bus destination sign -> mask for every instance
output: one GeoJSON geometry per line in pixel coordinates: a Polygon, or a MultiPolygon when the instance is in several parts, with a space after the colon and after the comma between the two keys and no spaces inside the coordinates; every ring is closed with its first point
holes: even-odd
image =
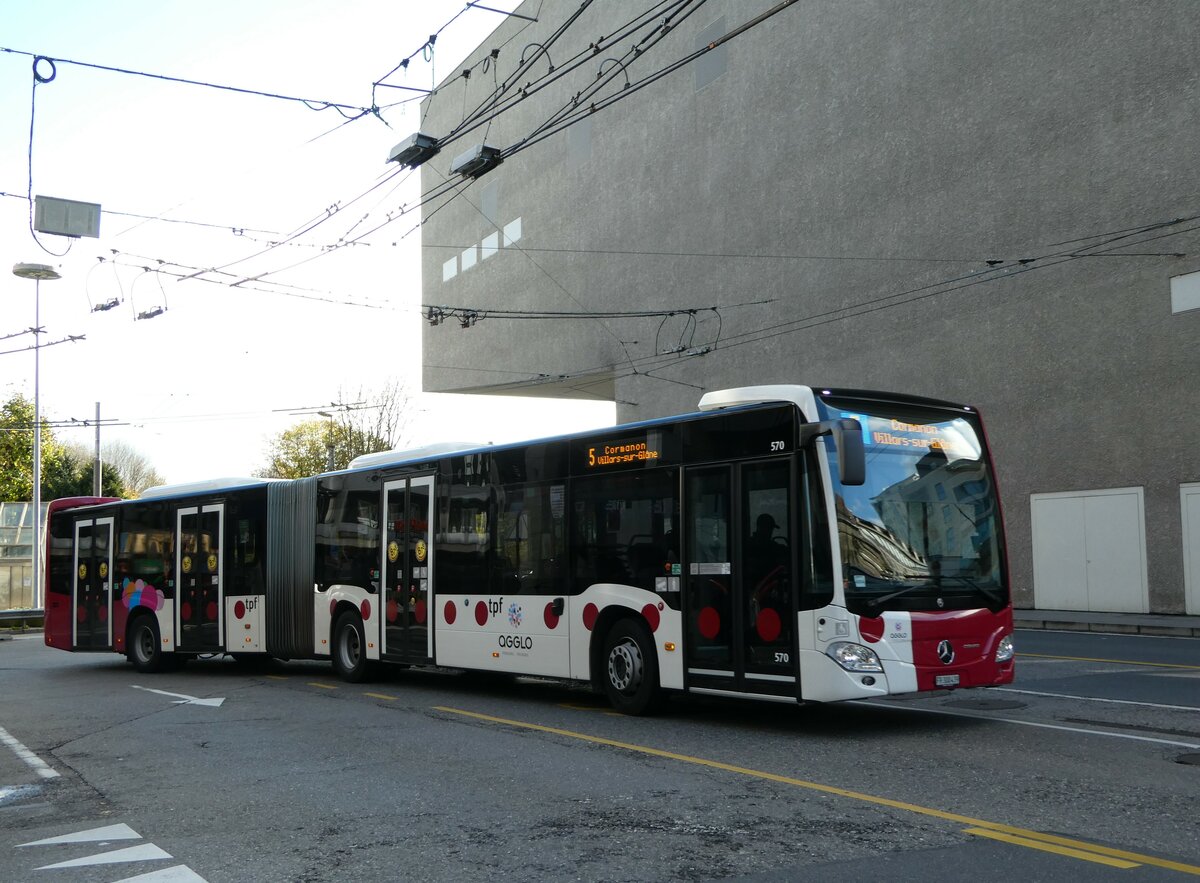
{"type": "Polygon", "coordinates": [[[906,448],[918,451],[939,451],[949,456],[978,459],[981,453],[974,432],[966,422],[958,419],[940,424],[916,424],[888,418],[870,417],[861,414],[843,413],[842,416],[857,419],[863,427],[864,441],[867,445],[874,445],[889,448],[906,448]]]}
{"type": "Polygon", "coordinates": [[[647,440],[620,440],[587,447],[587,466],[592,469],[640,464],[644,465],[657,461],[661,458],[661,452],[647,440]]]}

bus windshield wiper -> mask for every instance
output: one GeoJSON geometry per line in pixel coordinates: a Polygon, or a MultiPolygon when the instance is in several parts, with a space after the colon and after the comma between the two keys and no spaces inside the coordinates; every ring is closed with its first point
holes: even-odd
{"type": "Polygon", "coordinates": [[[997,604],[1003,604],[1005,600],[1003,594],[998,587],[982,585],[966,575],[958,574],[950,576],[945,576],[941,577],[942,581],[951,580],[958,580],[962,584],[973,590],[978,592],[997,604]]]}
{"type": "Polygon", "coordinates": [[[882,596],[868,599],[866,603],[871,607],[879,607],[891,600],[919,589],[931,588],[931,583],[914,583],[905,585],[897,590],[882,596]]]}

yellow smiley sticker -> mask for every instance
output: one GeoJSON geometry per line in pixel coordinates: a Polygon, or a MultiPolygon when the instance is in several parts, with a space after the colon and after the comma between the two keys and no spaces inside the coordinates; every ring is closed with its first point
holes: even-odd
{"type": "Polygon", "coordinates": [[[184,573],[190,573],[192,568],[192,560],[190,556],[184,555],[182,561],[182,569],[184,573]]]}
{"type": "Polygon", "coordinates": [[[212,572],[217,569],[217,556],[214,554],[210,554],[207,559],[207,566],[209,571],[212,572]]]}
{"type": "Polygon", "coordinates": [[[427,554],[427,548],[425,540],[418,540],[415,546],[415,554],[418,562],[424,562],[427,554]]]}
{"type": "Polygon", "coordinates": [[[393,541],[388,544],[387,550],[387,554],[389,562],[394,563],[398,560],[399,554],[399,547],[397,542],[393,541]]]}
{"type": "Polygon", "coordinates": [[[87,573],[87,564],[80,564],[78,570],[79,579],[81,580],[86,579],[87,573]]]}
{"type": "Polygon", "coordinates": [[[99,575],[101,579],[107,578],[108,568],[107,562],[101,562],[98,569],[99,575]]]}

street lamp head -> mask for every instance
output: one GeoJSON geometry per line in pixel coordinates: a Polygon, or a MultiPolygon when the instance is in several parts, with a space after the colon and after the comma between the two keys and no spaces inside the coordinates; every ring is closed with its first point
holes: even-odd
{"type": "Polygon", "coordinates": [[[50,265],[30,263],[18,263],[13,266],[13,274],[21,278],[32,279],[39,281],[46,280],[46,281],[57,280],[61,278],[60,274],[50,265]]]}

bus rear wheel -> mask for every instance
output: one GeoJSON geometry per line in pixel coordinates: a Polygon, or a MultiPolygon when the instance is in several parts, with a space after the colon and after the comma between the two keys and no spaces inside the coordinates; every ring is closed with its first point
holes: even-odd
{"type": "Polygon", "coordinates": [[[359,615],[352,611],[345,611],[336,619],[332,636],[332,659],[335,672],[344,680],[354,683],[362,682],[367,678],[369,665],[366,655],[365,631],[359,615]]]}
{"type": "Polygon", "coordinates": [[[144,673],[154,673],[162,671],[166,666],[165,656],[162,650],[159,630],[156,618],[148,614],[141,614],[130,624],[127,637],[127,656],[137,670],[144,673]]]}
{"type": "Polygon", "coordinates": [[[650,713],[657,708],[661,696],[655,647],[646,626],[632,619],[622,619],[615,624],[607,635],[604,647],[602,680],[607,697],[614,708],[624,714],[641,715],[650,713]]]}

